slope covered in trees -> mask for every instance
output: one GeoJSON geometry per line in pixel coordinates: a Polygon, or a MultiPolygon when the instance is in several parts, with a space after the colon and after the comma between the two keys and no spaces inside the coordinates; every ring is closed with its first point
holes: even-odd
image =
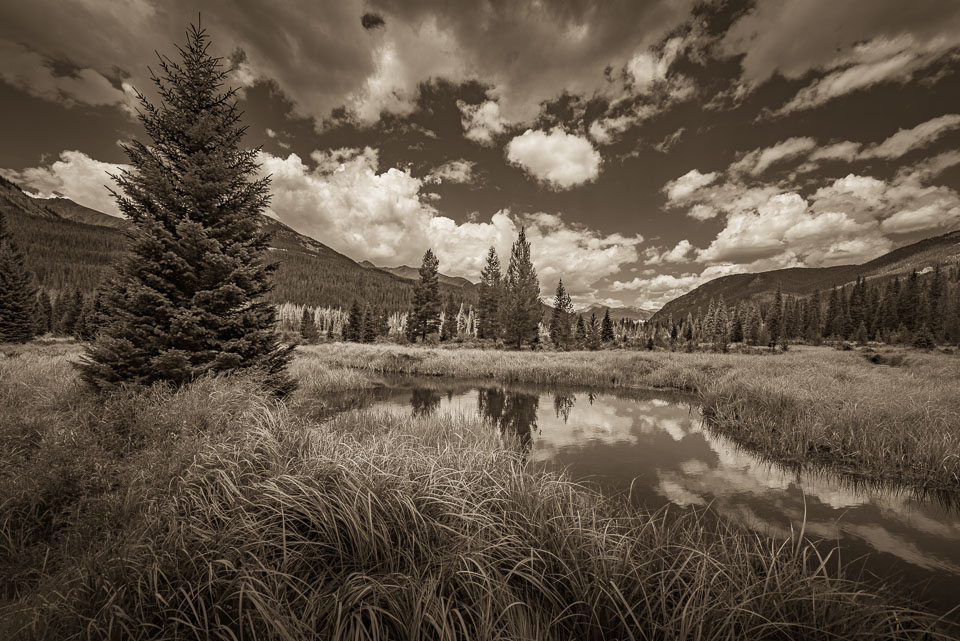
{"type": "Polygon", "coordinates": [[[695,315],[698,308],[707,309],[710,300],[722,298],[733,307],[742,301],[764,304],[771,302],[778,287],[782,288],[782,295],[797,297],[809,296],[816,290],[823,291],[855,283],[861,277],[872,283],[876,281],[885,282],[896,276],[905,276],[913,270],[921,271],[939,264],[946,266],[960,262],[960,230],[926,239],[898,249],[863,264],[818,268],[793,268],[748,274],[735,274],[714,279],[669,302],[650,319],[654,322],[665,323],[670,315],[678,321],[690,313],[695,315]]]}
{"type": "MultiPolygon", "coordinates": [[[[104,274],[121,260],[126,246],[124,232],[126,221],[81,206],[66,199],[41,200],[29,197],[14,183],[0,178],[0,211],[6,214],[10,232],[24,254],[26,269],[36,274],[37,285],[50,292],[72,292],[76,289],[91,294],[104,274]]],[[[279,264],[275,277],[278,286],[269,295],[269,300],[317,306],[349,308],[355,298],[365,304],[381,307],[390,312],[407,310],[412,302],[414,281],[374,268],[366,268],[319,242],[300,234],[277,220],[263,216],[260,222],[271,235],[270,259],[279,264]]],[[[477,299],[476,287],[453,285],[441,278],[441,294],[474,305],[477,299]]]]}

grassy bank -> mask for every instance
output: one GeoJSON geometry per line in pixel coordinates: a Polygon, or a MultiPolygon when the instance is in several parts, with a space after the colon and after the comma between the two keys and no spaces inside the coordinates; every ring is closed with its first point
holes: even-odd
{"type": "Polygon", "coordinates": [[[820,465],[864,480],[897,482],[926,491],[960,491],[960,356],[894,349],[872,354],[826,348],[800,348],[774,355],[607,351],[555,353],[413,348],[388,345],[337,344],[303,348],[302,360],[324,366],[356,368],[373,373],[392,372],[425,375],[439,375],[546,384],[577,384],[610,388],[663,387],[697,391],[701,397],[702,408],[714,429],[782,463],[820,465]]]}
{"type": "Polygon", "coordinates": [[[649,514],[612,502],[552,474],[531,472],[483,425],[468,417],[403,418],[360,410],[319,422],[307,395],[367,383],[362,375],[328,371],[316,356],[296,364],[308,390],[282,405],[263,395],[249,377],[205,379],[177,392],[160,387],[97,399],[80,386],[67,364],[76,348],[27,348],[0,360],[0,471],[0,638],[273,639],[338,638],[513,639],[517,638],[886,639],[950,638],[930,617],[906,610],[827,572],[837,567],[800,538],[780,544],[739,528],[691,514],[649,514]]]}

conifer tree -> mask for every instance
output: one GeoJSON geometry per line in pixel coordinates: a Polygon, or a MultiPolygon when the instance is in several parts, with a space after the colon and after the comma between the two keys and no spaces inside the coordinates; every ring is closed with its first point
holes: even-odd
{"type": "Polygon", "coordinates": [[[61,294],[69,297],[64,300],[64,311],[61,323],[61,331],[64,335],[71,336],[76,336],[77,332],[77,327],[82,319],[83,308],[84,304],[84,297],[81,290],[78,288],[69,294],[61,294]]]}
{"type": "Polygon", "coordinates": [[[358,301],[354,300],[343,329],[343,339],[352,342],[361,342],[363,335],[363,313],[358,301]]]}
{"type": "Polygon", "coordinates": [[[374,310],[368,306],[364,312],[361,334],[361,341],[364,343],[371,343],[375,342],[377,335],[377,321],[374,310]]]}
{"type": "Polygon", "coordinates": [[[769,333],[771,345],[777,344],[783,330],[783,298],[781,286],[778,284],[774,299],[766,319],[766,326],[769,333]]]}
{"type": "Polygon", "coordinates": [[[285,371],[294,347],[279,345],[275,306],[264,298],[271,289],[274,266],[265,263],[269,237],[261,228],[261,214],[269,201],[269,178],[257,179],[257,149],[240,149],[244,131],[234,89],[223,89],[227,71],[220,60],[209,53],[209,39],[204,30],[191,26],[179,63],[161,56],[160,75],[151,75],[161,100],[156,106],[140,93],[140,120],[152,142],[124,145],[131,167],[115,177],[121,193],[113,192],[122,211],[132,224],[130,255],[111,282],[104,303],[108,321],[96,342],[88,348],[81,364],[81,377],[98,388],[109,388],[123,382],[146,384],[161,380],[183,385],[208,372],[257,370],[274,393],[286,394],[296,386],[285,371]]]}
{"type": "Polygon", "coordinates": [[[452,298],[449,298],[444,309],[440,338],[441,341],[448,341],[456,338],[457,332],[456,327],[458,307],[454,302],[452,298]]]}
{"type": "Polygon", "coordinates": [[[551,340],[556,347],[562,349],[568,349],[571,339],[571,318],[573,311],[572,302],[563,285],[562,279],[560,279],[556,291],[555,298],[549,331],[551,340]]]}
{"type": "Polygon", "coordinates": [[[313,312],[308,306],[304,306],[300,327],[300,333],[302,341],[307,344],[313,344],[317,342],[319,338],[319,333],[315,321],[313,312]]]}
{"type": "Polygon", "coordinates": [[[481,275],[479,286],[478,321],[478,338],[495,339],[501,336],[501,325],[500,321],[502,292],[502,274],[500,261],[494,247],[490,246],[486,263],[481,275]]]}
{"type": "MultiPolygon", "coordinates": [[[[438,260],[430,248],[424,254],[419,272],[419,280],[414,290],[413,310],[411,314],[414,325],[413,334],[423,340],[429,335],[439,331],[441,306],[438,273],[438,260]]],[[[412,319],[408,318],[408,323],[412,319]]]]}
{"type": "Polygon", "coordinates": [[[506,300],[504,301],[503,330],[506,342],[517,349],[536,343],[539,337],[539,323],[541,315],[538,278],[530,257],[530,245],[526,238],[524,228],[521,228],[517,239],[513,245],[506,278],[506,300]]]}
{"type": "Polygon", "coordinates": [[[53,328],[53,310],[49,293],[45,290],[41,290],[37,295],[35,308],[36,334],[40,335],[51,332],[53,328]]]}
{"type": "Polygon", "coordinates": [[[614,341],[614,334],[612,320],[611,320],[609,308],[606,308],[604,316],[601,325],[600,340],[605,343],[614,341]]]}
{"type": "Polygon", "coordinates": [[[586,326],[582,314],[578,314],[575,333],[575,339],[577,347],[581,349],[585,347],[587,339],[587,335],[586,326]]]}
{"type": "Polygon", "coordinates": [[[587,348],[591,350],[595,350],[599,349],[601,344],[600,335],[600,324],[597,319],[595,312],[592,312],[590,318],[586,323],[586,340],[587,348]]]}
{"type": "Polygon", "coordinates": [[[29,341],[36,333],[36,319],[34,315],[36,307],[36,291],[32,283],[32,276],[24,269],[23,256],[6,227],[6,220],[0,211],[0,342],[21,343],[29,341]]]}

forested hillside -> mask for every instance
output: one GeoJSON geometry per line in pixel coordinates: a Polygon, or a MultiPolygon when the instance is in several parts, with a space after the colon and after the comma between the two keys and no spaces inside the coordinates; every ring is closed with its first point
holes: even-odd
{"type": "Polygon", "coordinates": [[[960,230],[920,241],[893,251],[864,264],[839,266],[824,268],[793,268],[748,274],[738,274],[721,277],[703,284],[690,292],[669,302],[652,317],[651,321],[665,323],[671,315],[678,322],[689,314],[696,316],[698,308],[705,312],[711,300],[723,298],[728,306],[735,306],[742,302],[749,302],[761,305],[768,304],[779,287],[783,295],[801,298],[811,295],[817,290],[824,291],[853,284],[861,277],[876,285],[884,283],[896,276],[907,276],[913,270],[922,271],[937,265],[950,266],[960,261],[960,230]]]}
{"type": "MultiPolygon", "coordinates": [[[[0,178],[0,210],[5,214],[12,233],[26,256],[26,268],[35,274],[39,286],[52,293],[79,290],[86,293],[93,291],[105,273],[122,258],[125,246],[124,221],[63,199],[40,200],[29,197],[14,183],[0,178]]],[[[272,257],[278,264],[271,300],[316,306],[349,308],[354,300],[390,311],[405,311],[412,302],[413,281],[375,268],[367,268],[321,243],[300,234],[275,219],[264,217],[263,224],[272,235],[272,257]]],[[[477,296],[475,287],[463,278],[463,284],[440,283],[443,297],[470,304],[476,304],[477,296]]]]}

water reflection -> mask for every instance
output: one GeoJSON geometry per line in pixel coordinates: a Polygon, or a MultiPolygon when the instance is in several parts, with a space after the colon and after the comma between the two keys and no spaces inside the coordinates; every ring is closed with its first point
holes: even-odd
{"type": "Polygon", "coordinates": [[[770,535],[787,536],[804,528],[807,533],[839,545],[844,561],[865,557],[865,570],[885,578],[897,577],[913,584],[923,583],[944,612],[960,602],[960,516],[957,511],[906,492],[850,483],[832,476],[782,468],[705,429],[691,397],[662,391],[637,392],[624,396],[577,391],[414,379],[386,380],[387,385],[374,394],[377,406],[426,415],[438,412],[477,413],[498,430],[505,440],[515,440],[527,460],[567,471],[576,480],[600,484],[609,491],[629,492],[631,500],[655,508],[668,504],[680,506],[707,505],[720,514],[770,535]]]}
{"type": "Polygon", "coordinates": [[[478,414],[497,427],[501,437],[515,439],[525,456],[532,449],[533,435],[537,429],[537,417],[539,406],[539,397],[534,394],[510,391],[499,388],[478,389],[478,414]]]}

